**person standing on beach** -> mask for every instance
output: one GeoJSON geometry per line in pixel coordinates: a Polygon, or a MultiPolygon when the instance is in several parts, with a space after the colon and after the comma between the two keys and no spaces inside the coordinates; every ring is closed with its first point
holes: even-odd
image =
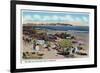
{"type": "Polygon", "coordinates": [[[35,48],[35,49],[37,53],[40,49],[39,44],[37,44],[35,48]]]}
{"type": "Polygon", "coordinates": [[[32,41],[33,47],[33,52],[35,50],[36,46],[36,40],[34,40],[32,41]]]}

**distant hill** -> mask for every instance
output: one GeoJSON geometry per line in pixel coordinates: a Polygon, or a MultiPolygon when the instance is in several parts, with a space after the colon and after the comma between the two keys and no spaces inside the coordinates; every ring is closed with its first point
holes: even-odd
{"type": "Polygon", "coordinates": [[[45,26],[52,26],[50,25],[59,26],[74,26],[72,24],[60,23],[27,23],[22,25],[27,26],[40,26],[38,25],[45,26]]]}

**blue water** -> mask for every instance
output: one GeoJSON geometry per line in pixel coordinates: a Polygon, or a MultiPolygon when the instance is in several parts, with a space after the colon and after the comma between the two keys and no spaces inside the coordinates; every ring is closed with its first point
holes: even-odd
{"type": "Polygon", "coordinates": [[[89,27],[87,26],[33,26],[33,30],[35,28],[41,29],[54,30],[66,31],[70,30],[79,31],[84,31],[89,32],[89,27]]]}

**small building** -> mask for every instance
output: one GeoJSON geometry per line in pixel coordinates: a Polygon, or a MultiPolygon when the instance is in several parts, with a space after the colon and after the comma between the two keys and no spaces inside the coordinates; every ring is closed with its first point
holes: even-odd
{"type": "Polygon", "coordinates": [[[45,43],[45,41],[43,40],[36,40],[36,44],[44,45],[45,43]]]}
{"type": "Polygon", "coordinates": [[[67,37],[65,38],[67,39],[71,39],[71,37],[69,36],[67,37]]]}

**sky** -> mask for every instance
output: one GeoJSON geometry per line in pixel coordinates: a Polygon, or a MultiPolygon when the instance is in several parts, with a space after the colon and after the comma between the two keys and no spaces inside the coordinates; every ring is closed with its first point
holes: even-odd
{"type": "Polygon", "coordinates": [[[57,22],[55,23],[64,22],[70,22],[75,23],[73,22],[78,22],[81,24],[79,25],[88,26],[89,24],[89,13],[77,12],[61,12],[47,11],[24,11],[23,9],[22,13],[23,23],[39,22],[57,22]]]}

